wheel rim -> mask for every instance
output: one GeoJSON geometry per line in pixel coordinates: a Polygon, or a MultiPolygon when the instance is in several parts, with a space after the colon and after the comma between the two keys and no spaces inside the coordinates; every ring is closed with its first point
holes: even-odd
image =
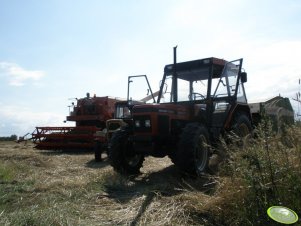
{"type": "Polygon", "coordinates": [[[127,165],[131,167],[136,167],[139,163],[141,161],[142,155],[140,154],[138,154],[133,151],[133,147],[131,143],[127,143],[127,148],[125,148],[126,152],[124,152],[124,158],[127,165]]]}
{"type": "Polygon", "coordinates": [[[208,151],[206,145],[206,137],[204,135],[200,135],[198,139],[197,148],[196,146],[195,161],[196,167],[198,172],[200,172],[204,171],[205,168],[207,163],[208,151]]]}
{"type": "Polygon", "coordinates": [[[141,159],[141,155],[139,154],[133,154],[135,155],[126,156],[125,159],[128,165],[134,167],[138,164],[139,164],[139,163],[141,159]]]}

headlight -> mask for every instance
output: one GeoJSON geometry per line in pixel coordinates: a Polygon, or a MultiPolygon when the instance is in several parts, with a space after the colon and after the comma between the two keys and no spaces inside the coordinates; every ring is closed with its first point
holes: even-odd
{"type": "Polygon", "coordinates": [[[145,120],[145,127],[149,128],[150,126],[151,128],[151,124],[150,120],[145,120]]]}
{"type": "Polygon", "coordinates": [[[140,127],[140,120],[135,120],[135,127],[140,127]]]}

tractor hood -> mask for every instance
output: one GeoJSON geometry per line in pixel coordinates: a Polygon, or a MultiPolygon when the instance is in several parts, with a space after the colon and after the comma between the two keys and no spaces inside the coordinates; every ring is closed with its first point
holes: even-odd
{"type": "Polygon", "coordinates": [[[160,114],[174,114],[178,115],[187,114],[188,112],[188,106],[181,105],[172,103],[165,103],[161,104],[151,104],[139,105],[135,105],[133,109],[132,110],[133,114],[138,113],[155,113],[155,112],[160,114]]]}

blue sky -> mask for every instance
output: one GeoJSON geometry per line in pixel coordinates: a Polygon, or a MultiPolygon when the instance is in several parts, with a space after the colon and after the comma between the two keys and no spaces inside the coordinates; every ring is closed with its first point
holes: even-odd
{"type": "Polygon", "coordinates": [[[247,94],[250,101],[272,97],[280,94],[287,97],[294,97],[298,89],[298,80],[301,76],[301,2],[297,0],[263,1],[223,0],[166,0],[162,1],[130,0],[125,1],[119,0],[106,1],[96,0],[51,0],[47,1],[31,0],[26,1],[8,0],[0,0],[0,136],[7,136],[12,134],[23,135],[34,130],[35,126],[61,125],[67,114],[71,98],[84,96],[88,92],[102,96],[126,97],[127,89],[127,75],[147,74],[153,90],[157,90],[162,76],[164,64],[172,63],[172,47],[178,44],[178,61],[198,59],[214,56],[228,60],[244,58],[244,68],[248,73],[247,94]]]}

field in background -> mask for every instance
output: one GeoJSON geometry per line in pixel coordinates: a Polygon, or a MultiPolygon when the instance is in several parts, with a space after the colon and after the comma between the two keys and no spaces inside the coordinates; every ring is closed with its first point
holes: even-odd
{"type": "Polygon", "coordinates": [[[168,158],[162,159],[147,157],[139,176],[130,178],[120,176],[113,171],[106,160],[99,163],[95,163],[93,153],[69,153],[42,151],[35,150],[30,142],[25,145],[12,142],[0,142],[0,225],[174,225],[277,225],[266,217],[266,211],[268,206],[281,204],[291,208],[301,215],[301,132],[300,127],[294,127],[287,131],[287,135],[281,138],[273,136],[268,126],[259,129],[257,134],[258,138],[254,141],[250,141],[247,148],[239,148],[228,145],[221,146],[226,160],[220,165],[219,173],[215,175],[205,175],[198,180],[182,176],[168,158]]]}

